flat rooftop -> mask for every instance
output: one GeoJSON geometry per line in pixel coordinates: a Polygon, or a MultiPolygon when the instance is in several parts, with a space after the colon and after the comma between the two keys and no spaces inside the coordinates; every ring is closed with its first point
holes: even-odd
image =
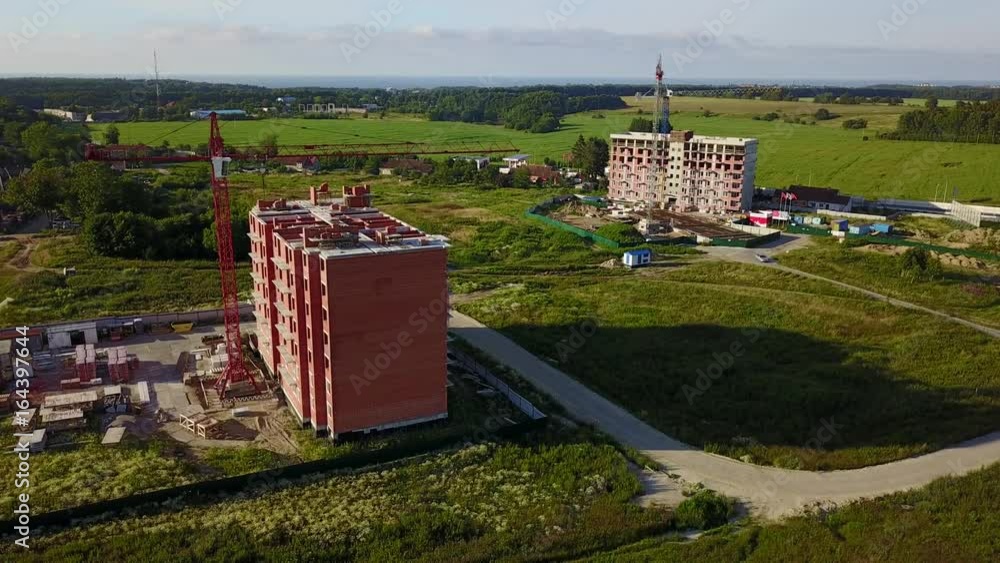
{"type": "Polygon", "coordinates": [[[438,235],[429,235],[410,225],[373,207],[354,208],[345,206],[346,197],[315,203],[308,201],[288,201],[277,207],[261,208],[259,203],[251,213],[263,221],[274,223],[275,234],[293,248],[301,248],[307,253],[319,255],[323,259],[341,259],[399,253],[449,249],[448,238],[438,235]]]}
{"type": "MultiPolygon", "coordinates": [[[[723,137],[717,136],[694,135],[687,143],[712,143],[728,145],[743,145],[755,143],[759,140],[755,138],[723,137]]],[[[632,132],[626,132],[618,134],[612,134],[611,138],[615,140],[655,141],[654,133],[632,132]]],[[[660,141],[669,142],[671,136],[660,134],[660,141]]]]}

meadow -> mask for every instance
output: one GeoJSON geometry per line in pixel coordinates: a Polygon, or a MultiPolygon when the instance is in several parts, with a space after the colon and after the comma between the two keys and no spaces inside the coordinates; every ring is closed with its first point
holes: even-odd
{"type": "Polygon", "coordinates": [[[460,310],[484,322],[669,435],[712,452],[765,465],[814,470],[848,469],[879,464],[918,455],[994,431],[1000,412],[1000,380],[994,368],[1000,361],[1000,342],[966,328],[869,299],[826,283],[745,265],[707,262],[632,275],[566,274],[555,276],[537,275],[459,306],[460,310]],[[589,322],[599,327],[586,344],[568,353],[563,345],[579,327],[589,322]],[[826,420],[840,427],[829,443],[811,444],[826,420]]]}
{"type": "Polygon", "coordinates": [[[996,328],[1000,328],[1000,286],[997,281],[999,270],[979,271],[955,267],[945,267],[942,276],[936,279],[915,279],[903,277],[900,270],[901,258],[854,247],[844,247],[833,240],[819,239],[810,247],[779,256],[780,263],[802,271],[841,281],[899,299],[904,300],[996,328]]]}
{"type": "MultiPolygon", "coordinates": [[[[28,322],[31,326],[49,322],[78,320],[120,315],[213,309],[220,303],[218,269],[216,261],[164,261],[130,260],[97,256],[88,250],[76,235],[34,239],[27,264],[17,266],[7,263],[0,265],[0,299],[11,299],[0,311],[0,325],[7,327],[28,322]],[[77,268],[77,274],[68,277],[63,274],[63,268],[77,268]]],[[[0,243],[0,253],[19,253],[27,245],[22,241],[10,240],[0,243]]],[[[239,273],[241,286],[249,292],[249,268],[241,268],[239,273]]]]}
{"type": "MultiPolygon", "coordinates": [[[[301,483],[271,483],[249,494],[210,499],[192,499],[62,530],[33,530],[31,552],[18,552],[18,561],[140,562],[307,561],[333,560],[438,562],[537,561],[639,562],[738,561],[892,562],[993,561],[1000,552],[995,533],[1000,521],[989,503],[1000,496],[1000,464],[961,477],[940,479],[921,489],[853,503],[831,511],[807,514],[779,522],[743,521],[717,528],[695,540],[685,540],[678,532],[689,501],[676,510],[640,508],[630,503],[640,486],[623,459],[612,447],[585,443],[585,437],[564,429],[537,437],[538,444],[476,445],[409,463],[360,474],[319,476],[301,483]]],[[[5,541],[0,555],[20,549],[5,541]]]]}
{"type": "MultiPolygon", "coordinates": [[[[795,183],[835,187],[844,192],[873,199],[881,198],[932,199],[946,186],[958,186],[960,201],[1000,204],[1000,197],[990,179],[1000,175],[1000,146],[967,144],[891,141],[877,140],[877,133],[894,129],[899,116],[912,107],[877,105],[831,106],[827,108],[841,117],[811,125],[756,121],[752,117],[774,112],[809,119],[821,105],[808,102],[776,102],[709,98],[677,97],[673,100],[673,124],[677,129],[691,129],[700,134],[759,138],[760,154],[757,186],[782,187],[795,183]],[[853,131],[842,129],[843,120],[859,117],[870,120],[869,130],[853,131]],[[713,117],[704,117],[706,109],[713,117]]],[[[561,130],[547,134],[532,134],[490,125],[429,121],[412,116],[390,115],[384,119],[303,120],[299,119],[227,122],[222,130],[227,142],[234,145],[259,143],[264,133],[276,133],[280,144],[479,141],[483,143],[508,142],[540,162],[545,158],[563,159],[579,135],[607,138],[612,134],[626,131],[640,110],[648,117],[652,102],[625,98],[633,107],[624,110],[567,115],[561,130]]],[[[175,123],[120,123],[121,142],[159,144],[164,138],[172,143],[196,146],[208,142],[208,123],[193,125],[174,135],[168,134],[183,124],[175,123]]],[[[100,139],[103,126],[94,126],[95,137],[100,139]]]]}

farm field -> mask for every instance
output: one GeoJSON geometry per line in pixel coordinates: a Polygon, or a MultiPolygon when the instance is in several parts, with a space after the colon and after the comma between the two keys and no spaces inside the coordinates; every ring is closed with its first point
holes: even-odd
{"type": "MultiPolygon", "coordinates": [[[[813,114],[821,105],[808,102],[782,102],[675,97],[673,121],[676,128],[692,129],[701,134],[752,137],[761,139],[758,186],[781,187],[796,183],[836,187],[847,193],[872,198],[932,199],[943,185],[959,186],[961,201],[1000,204],[1000,196],[988,179],[1000,175],[1000,145],[888,141],[875,140],[876,132],[894,129],[898,116],[909,108],[871,105],[829,107],[829,111],[840,114],[841,118],[811,126],[752,120],[753,116],[780,110],[790,116],[813,114]],[[868,131],[844,131],[842,120],[861,116],[872,121],[868,131]],[[702,118],[705,109],[719,115],[702,118]]],[[[375,143],[391,141],[433,142],[455,141],[510,142],[539,161],[545,158],[562,159],[579,135],[604,137],[626,130],[640,107],[617,111],[567,115],[562,130],[540,136],[489,125],[426,121],[412,116],[391,116],[386,119],[239,121],[225,123],[223,134],[229,144],[245,144],[259,140],[262,133],[276,133],[281,144],[330,143],[375,143]]],[[[180,126],[176,123],[118,123],[123,143],[150,142],[165,135],[172,145],[207,143],[208,123],[191,126],[176,135],[166,135],[180,126]]],[[[643,101],[645,115],[650,113],[651,101],[643,101]]],[[[102,126],[95,126],[95,137],[100,139],[102,126]]],[[[635,98],[625,98],[631,104],[636,104],[635,98]]]]}
{"type": "Polygon", "coordinates": [[[499,290],[458,308],[504,334],[667,434],[709,451],[763,464],[814,470],[846,469],[875,465],[917,455],[994,431],[1000,411],[1000,380],[994,368],[1000,361],[1000,342],[973,331],[923,314],[902,310],[820,282],[745,265],[701,263],[671,271],[612,276],[588,275],[535,276],[525,285],[499,290]],[[582,346],[565,344],[587,322],[598,327],[582,346]],[[816,446],[815,436],[830,420],[838,427],[831,441],[816,446]]]}
{"type": "Polygon", "coordinates": [[[841,281],[899,299],[908,301],[995,328],[1000,328],[1000,261],[993,263],[992,269],[976,270],[946,266],[942,278],[933,280],[912,280],[901,276],[901,257],[884,254],[879,246],[868,248],[846,248],[832,240],[817,240],[815,246],[779,256],[781,264],[810,273],[841,281]]]}

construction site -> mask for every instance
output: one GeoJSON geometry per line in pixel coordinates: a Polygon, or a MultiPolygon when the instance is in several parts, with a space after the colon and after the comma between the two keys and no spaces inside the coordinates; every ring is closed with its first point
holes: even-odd
{"type": "Polygon", "coordinates": [[[683,213],[644,203],[633,203],[609,201],[602,198],[567,196],[554,201],[545,209],[545,214],[552,219],[588,232],[596,232],[604,226],[616,224],[633,225],[650,243],[673,243],[692,242],[711,245],[714,241],[752,242],[762,234],[742,230],[737,226],[716,216],[697,213],[683,213]]]}
{"type": "MultiPolygon", "coordinates": [[[[309,189],[308,199],[259,201],[249,214],[253,287],[252,308],[239,299],[231,229],[219,228],[216,233],[223,308],[205,325],[180,318],[168,323],[139,318],[81,321],[35,329],[23,343],[13,330],[2,339],[7,359],[15,358],[14,342],[26,345],[30,374],[18,369],[16,378],[31,380],[26,400],[11,391],[0,406],[16,415],[15,424],[30,435],[32,452],[74,444],[76,431],[101,432],[103,444],[113,447],[129,436],[142,441],[164,433],[176,442],[197,448],[258,447],[294,457],[302,447],[293,434],[303,427],[338,441],[429,423],[457,426],[470,423],[470,413],[506,412],[500,424],[513,424],[539,415],[532,408],[510,409],[509,389],[486,374],[475,375],[449,348],[448,240],[427,234],[373,207],[370,186],[347,186],[335,198],[327,184],[309,189]]],[[[210,156],[152,154],[146,146],[88,146],[87,159],[112,163],[209,162],[216,220],[222,225],[232,224],[228,180],[230,162],[279,159],[276,148],[225,148],[216,115],[211,114],[210,156]]],[[[282,147],[284,153],[382,156],[508,152],[508,147],[408,144],[282,147]]]]}

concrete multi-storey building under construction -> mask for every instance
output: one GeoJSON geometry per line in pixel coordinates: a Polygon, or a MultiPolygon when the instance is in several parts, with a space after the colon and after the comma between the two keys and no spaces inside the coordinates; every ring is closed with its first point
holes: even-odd
{"type": "Polygon", "coordinates": [[[279,378],[287,401],[304,425],[335,438],[346,434],[395,428],[447,418],[447,326],[448,316],[447,239],[426,234],[371,207],[371,195],[368,186],[344,188],[344,197],[329,201],[326,185],[311,189],[309,201],[260,201],[249,215],[257,325],[257,347],[268,368],[279,378]]]}
{"type": "Polygon", "coordinates": [[[666,134],[642,133],[613,134],[609,178],[609,197],[614,200],[641,202],[682,210],[717,214],[736,213],[749,210],[752,203],[757,165],[757,139],[699,136],[690,131],[672,131],[666,134]]]}

